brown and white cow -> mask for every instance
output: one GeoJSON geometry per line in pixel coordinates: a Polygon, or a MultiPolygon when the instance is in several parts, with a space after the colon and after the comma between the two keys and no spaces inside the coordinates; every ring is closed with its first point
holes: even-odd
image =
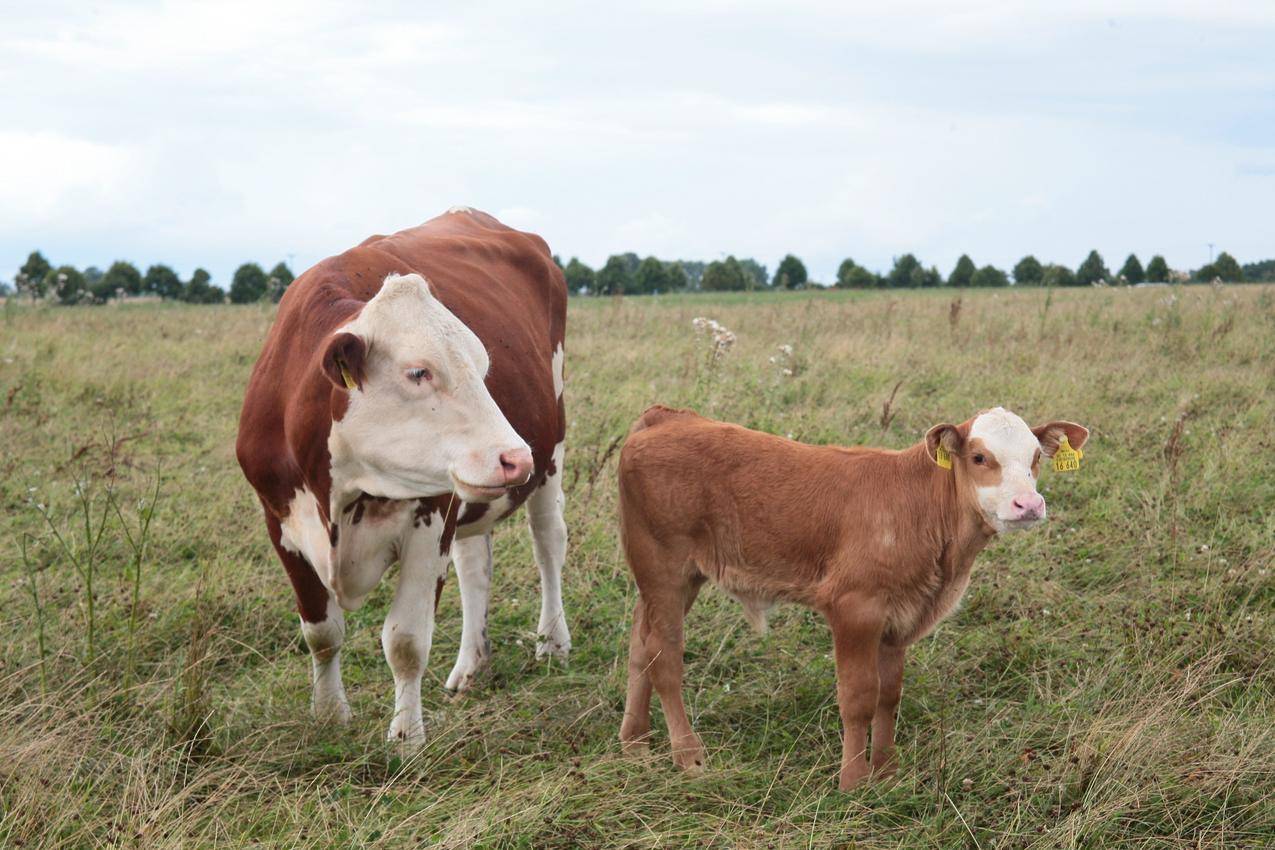
{"type": "Polygon", "coordinates": [[[449,560],[455,561],[464,615],[460,653],[446,684],[449,689],[465,690],[489,657],[486,622],[491,566],[491,527],[526,501],[542,593],[537,655],[567,656],[571,642],[562,607],[560,580],[566,545],[562,483],[565,419],[562,394],[566,311],[566,284],[542,238],[508,228],[488,214],[456,207],[427,223],[389,236],[376,236],[307,270],[288,288],[247,388],[237,444],[238,461],[264,507],[269,536],[295,590],[304,638],[312,653],[314,711],[318,717],[345,721],[350,713],[340,676],[339,653],[345,631],[343,612],[358,608],[394,561],[401,563],[398,583],[381,639],[395,682],[395,711],[388,737],[414,746],[424,738],[419,689],[430,651],[435,609],[449,560]]]}
{"type": "Polygon", "coordinates": [[[1051,422],[1033,429],[1002,407],[986,411],[959,425],[937,424],[918,445],[902,451],[808,445],[659,406],[647,410],[631,429],[619,463],[620,510],[623,546],[639,590],[631,636],[627,701],[620,736],[626,751],[644,750],[650,728],[650,699],[653,686],[663,705],[675,762],[683,768],[702,768],[705,750],[688,721],[682,699],[683,619],[704,582],[711,580],[742,602],[749,620],[762,629],[768,609],[778,601],[796,602],[824,613],[833,633],[843,737],[840,787],[847,790],[868,775],[867,732],[872,725],[872,769],[884,776],[896,770],[893,739],[906,647],[928,634],[956,606],[966,588],[974,558],[998,532],[1031,527],[1045,518],[1045,503],[1035,487],[1041,456],[1053,457],[1064,436],[1075,451],[1083,446],[1089,431],[1071,422],[1051,422]]]}

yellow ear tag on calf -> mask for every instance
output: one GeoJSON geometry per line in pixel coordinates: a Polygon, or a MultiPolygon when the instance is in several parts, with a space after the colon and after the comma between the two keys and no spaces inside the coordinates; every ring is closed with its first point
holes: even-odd
{"type": "Polygon", "coordinates": [[[952,469],[952,461],[949,452],[940,444],[936,445],[935,461],[939,467],[946,469],[952,469]]]}
{"type": "Polygon", "coordinates": [[[357,384],[348,370],[344,363],[339,363],[341,374],[346,387],[351,390],[357,389],[357,384]]]}
{"type": "Polygon", "coordinates": [[[1053,469],[1057,472],[1067,472],[1079,470],[1083,454],[1079,449],[1075,449],[1070,446],[1067,438],[1064,434],[1053,456],[1053,469]]]}

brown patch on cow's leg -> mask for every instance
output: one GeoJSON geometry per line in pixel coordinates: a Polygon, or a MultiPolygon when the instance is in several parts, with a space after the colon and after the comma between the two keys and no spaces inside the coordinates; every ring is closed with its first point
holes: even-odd
{"type": "Polygon", "coordinates": [[[878,658],[884,617],[872,601],[848,596],[837,599],[826,613],[833,635],[836,661],[838,702],[843,728],[843,744],[839,786],[842,791],[853,789],[868,776],[867,744],[868,730],[877,708],[879,688],[878,658]]]}
{"type": "Polygon", "coordinates": [[[439,606],[446,579],[446,572],[438,577],[436,584],[434,598],[434,610],[436,615],[439,606]]]}
{"type": "Polygon", "coordinates": [[[897,708],[901,697],[905,651],[905,647],[882,644],[878,652],[878,665],[879,691],[877,705],[872,723],[872,752],[871,767],[873,779],[889,779],[897,772],[897,760],[894,743],[897,708]]]}

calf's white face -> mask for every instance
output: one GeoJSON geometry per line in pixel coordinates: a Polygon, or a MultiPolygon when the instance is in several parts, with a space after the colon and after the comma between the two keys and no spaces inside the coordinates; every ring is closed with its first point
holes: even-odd
{"type": "Polygon", "coordinates": [[[529,446],[512,428],[483,383],[489,366],[488,352],[476,335],[432,295],[425,280],[418,274],[388,276],[378,294],[366,304],[357,318],[334,333],[320,364],[331,381],[348,394],[345,412],[333,421],[329,437],[334,501],[345,502],[361,492],[392,499],[408,499],[455,493],[465,501],[492,501],[531,477],[532,461],[529,446]]]}
{"type": "Polygon", "coordinates": [[[980,413],[965,426],[938,425],[927,434],[932,456],[937,446],[941,446],[952,456],[953,472],[965,483],[986,523],[997,532],[1027,529],[1046,518],[1046,502],[1036,488],[1042,458],[1052,458],[1065,436],[1071,448],[1080,449],[1088,437],[1088,430],[1074,423],[1059,420],[1032,429],[1017,415],[1001,407],[980,413]]]}

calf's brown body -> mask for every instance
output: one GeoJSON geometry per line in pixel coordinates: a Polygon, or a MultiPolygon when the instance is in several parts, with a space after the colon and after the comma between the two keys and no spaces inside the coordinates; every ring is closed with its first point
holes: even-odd
{"type": "Polygon", "coordinates": [[[639,590],[631,637],[627,703],[620,737],[627,751],[644,747],[649,730],[651,688],[660,694],[676,764],[693,769],[704,765],[704,748],[689,724],[682,700],[683,619],[704,582],[711,581],[739,599],[755,621],[776,601],[796,602],[822,612],[830,624],[835,646],[838,703],[844,731],[840,786],[848,789],[868,775],[867,732],[872,727],[872,770],[885,775],[895,770],[893,739],[906,647],[927,634],[955,606],[967,586],[973,560],[995,533],[978,509],[973,490],[989,475],[985,466],[974,470],[959,450],[971,424],[936,427],[925,441],[903,451],[807,445],[701,417],[693,412],[655,406],[634,424],[619,463],[620,509],[623,545],[639,590]],[[953,469],[937,466],[933,454],[938,440],[953,453],[953,469]]]}

